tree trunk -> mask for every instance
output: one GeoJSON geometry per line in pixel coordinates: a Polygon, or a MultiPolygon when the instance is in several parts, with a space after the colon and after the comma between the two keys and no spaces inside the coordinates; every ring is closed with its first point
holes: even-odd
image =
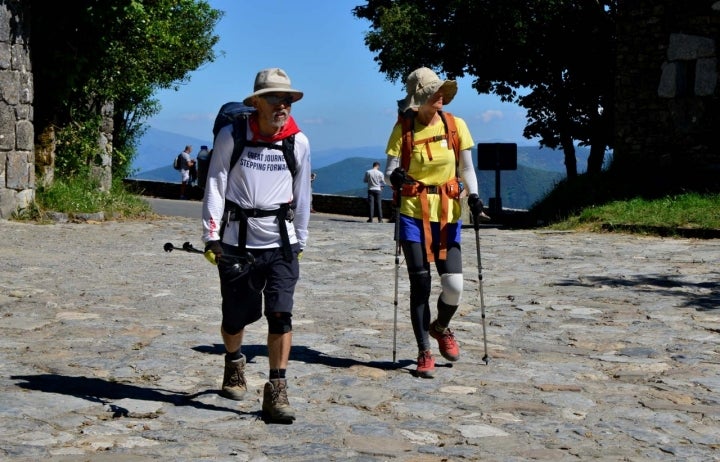
{"type": "Polygon", "coordinates": [[[606,133],[606,117],[602,114],[595,114],[590,121],[590,152],[587,163],[587,174],[594,175],[601,173],[608,140],[606,133]]]}
{"type": "Polygon", "coordinates": [[[602,167],[604,162],[604,158],[606,147],[605,143],[598,140],[594,140],[591,145],[590,152],[588,159],[587,169],[587,173],[594,175],[598,174],[602,171],[602,167]]]}
{"type": "Polygon", "coordinates": [[[561,139],[562,148],[564,153],[564,162],[566,167],[567,179],[577,178],[577,162],[575,154],[575,148],[571,137],[563,135],[562,134],[561,139]]]}

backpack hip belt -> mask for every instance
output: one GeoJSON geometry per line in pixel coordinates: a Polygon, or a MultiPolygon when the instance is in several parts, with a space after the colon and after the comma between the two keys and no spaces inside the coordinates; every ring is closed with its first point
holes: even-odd
{"type": "Polygon", "coordinates": [[[259,218],[271,216],[277,217],[278,224],[281,238],[283,256],[286,261],[292,261],[292,249],[287,228],[287,222],[292,222],[294,218],[294,212],[292,204],[282,204],[279,208],[270,210],[254,209],[246,209],[231,201],[226,200],[220,231],[221,240],[226,224],[231,221],[237,221],[239,225],[238,228],[238,247],[242,253],[246,253],[247,231],[247,222],[248,218],[259,218]]]}
{"type": "Polygon", "coordinates": [[[432,263],[435,259],[432,249],[432,235],[429,217],[429,206],[427,194],[439,194],[441,203],[440,218],[440,236],[438,246],[439,252],[438,257],[441,261],[447,259],[447,218],[450,207],[450,201],[459,199],[461,192],[460,181],[455,177],[441,185],[426,185],[421,182],[417,181],[415,183],[403,185],[400,196],[415,197],[419,199],[421,205],[423,217],[423,231],[427,261],[432,263]]]}

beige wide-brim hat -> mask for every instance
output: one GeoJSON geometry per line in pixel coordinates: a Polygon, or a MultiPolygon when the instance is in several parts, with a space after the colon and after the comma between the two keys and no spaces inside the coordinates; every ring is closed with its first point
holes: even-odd
{"type": "Polygon", "coordinates": [[[457,82],[453,80],[442,80],[437,76],[435,72],[428,68],[422,67],[411,72],[406,79],[406,87],[407,95],[405,98],[398,101],[398,108],[402,114],[408,109],[416,109],[426,103],[428,99],[438,91],[442,91],[443,97],[443,104],[446,105],[452,101],[457,92],[457,82]]]}
{"type": "Polygon", "coordinates": [[[260,71],[256,76],[254,84],[254,92],[243,100],[243,104],[250,106],[253,97],[268,93],[277,92],[282,92],[291,94],[293,98],[293,102],[296,102],[303,97],[303,92],[292,88],[290,79],[286,72],[279,68],[269,68],[260,71]]]}

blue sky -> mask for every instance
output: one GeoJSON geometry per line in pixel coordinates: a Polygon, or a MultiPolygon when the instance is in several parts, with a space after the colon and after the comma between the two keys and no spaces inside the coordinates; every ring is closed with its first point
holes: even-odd
{"type": "MultiPolygon", "coordinates": [[[[182,135],[210,140],[213,121],[219,107],[226,101],[239,101],[251,93],[255,76],[258,70],[269,67],[281,67],[288,73],[294,87],[306,93],[304,98],[293,106],[292,113],[301,129],[307,134],[313,151],[385,145],[396,118],[396,101],[404,96],[403,82],[391,83],[379,71],[373,55],[364,44],[364,35],[369,29],[369,22],[355,18],[352,14],[352,8],[365,2],[358,0],[209,0],[212,7],[225,12],[215,31],[221,37],[216,49],[219,53],[218,59],[193,72],[189,83],[182,85],[178,91],[162,91],[156,95],[163,110],[147,122],[154,128],[179,134],[178,145],[183,145],[182,135]]],[[[521,146],[535,144],[521,136],[525,122],[525,111],[516,105],[503,103],[495,96],[478,94],[471,87],[471,78],[458,80],[459,93],[445,109],[466,120],[476,143],[489,141],[514,142],[521,146]]]]}

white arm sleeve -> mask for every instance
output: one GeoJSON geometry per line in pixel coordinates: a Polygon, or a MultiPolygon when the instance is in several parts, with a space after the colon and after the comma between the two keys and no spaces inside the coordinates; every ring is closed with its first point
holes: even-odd
{"type": "Polygon", "coordinates": [[[464,150],[460,152],[459,161],[460,176],[462,179],[468,194],[478,194],[479,196],[477,178],[472,160],[472,154],[471,150],[464,150]]]}
{"type": "Polygon", "coordinates": [[[385,172],[385,183],[391,186],[390,176],[395,169],[399,167],[399,157],[390,155],[387,155],[386,165],[385,172]]]}

